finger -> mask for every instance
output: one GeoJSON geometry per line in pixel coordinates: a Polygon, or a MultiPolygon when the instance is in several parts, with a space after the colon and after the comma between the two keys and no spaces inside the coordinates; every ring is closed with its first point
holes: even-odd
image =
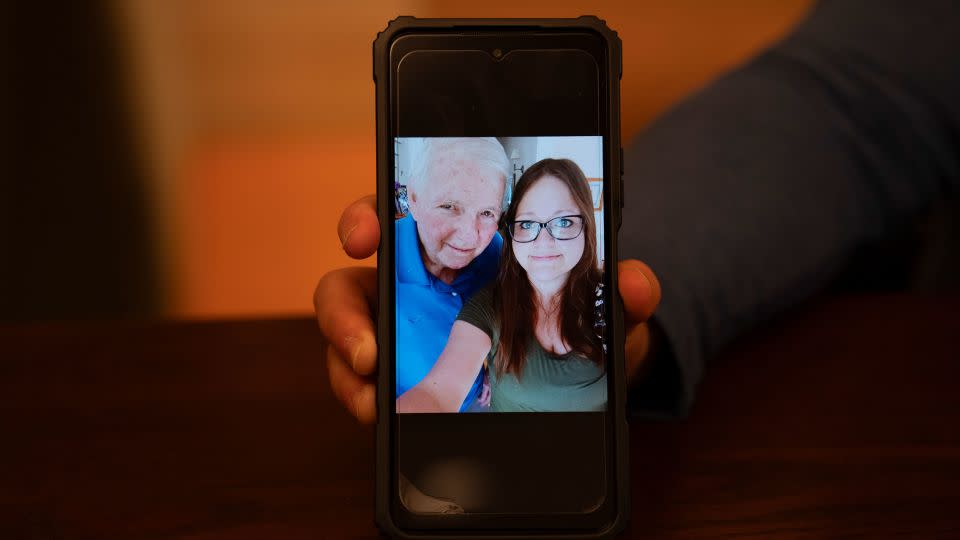
{"type": "Polygon", "coordinates": [[[376,269],[367,267],[340,268],[327,274],[319,281],[314,294],[314,303],[317,321],[322,334],[353,370],[360,375],[369,375],[376,370],[377,347],[371,306],[375,306],[377,301],[376,282],[376,269]]]}
{"type": "Polygon", "coordinates": [[[367,380],[359,376],[350,368],[339,354],[335,347],[329,346],[327,350],[327,359],[328,371],[331,387],[334,394],[348,410],[362,423],[368,424],[374,422],[376,418],[375,393],[375,386],[367,380]]]}
{"type": "Polygon", "coordinates": [[[376,199],[375,195],[369,195],[354,202],[344,210],[338,224],[338,234],[343,249],[350,256],[356,259],[364,259],[374,254],[378,246],[380,237],[380,230],[376,207],[376,199]]]}
{"type": "Polygon", "coordinates": [[[620,262],[618,267],[619,273],[619,291],[623,300],[624,307],[625,323],[629,331],[634,326],[645,321],[653,314],[661,298],[661,290],[659,282],[654,273],[647,265],[639,261],[630,259],[620,262]]]}
{"type": "Polygon", "coordinates": [[[635,326],[627,335],[625,347],[626,374],[628,383],[637,377],[645,363],[650,347],[650,336],[649,325],[642,323],[635,326]]]}

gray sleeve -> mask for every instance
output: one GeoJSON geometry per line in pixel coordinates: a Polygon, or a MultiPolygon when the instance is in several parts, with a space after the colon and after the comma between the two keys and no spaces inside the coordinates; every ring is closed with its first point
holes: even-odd
{"type": "Polygon", "coordinates": [[[860,249],[898,232],[936,201],[956,194],[960,180],[960,66],[960,3],[951,1],[905,2],[885,0],[873,2],[823,1],[785,39],[687,99],[650,126],[625,149],[626,196],[622,230],[623,256],[647,261],[661,280],[663,297],[652,324],[662,340],[647,377],[631,391],[631,410],[654,415],[683,415],[689,410],[706,362],[739,335],[832,283],[860,249]]]}

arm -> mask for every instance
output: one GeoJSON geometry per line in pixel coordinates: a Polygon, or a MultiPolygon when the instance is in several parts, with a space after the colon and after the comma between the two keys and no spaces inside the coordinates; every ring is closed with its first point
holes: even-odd
{"type": "Polygon", "coordinates": [[[449,339],[441,355],[427,375],[417,384],[399,397],[396,404],[397,412],[457,412],[467,395],[483,364],[483,360],[491,349],[491,339],[485,332],[466,322],[457,319],[452,328],[449,339]]]}
{"type": "MultiPolygon", "coordinates": [[[[957,193],[960,177],[957,134],[960,130],[960,72],[955,61],[960,45],[960,4],[948,1],[908,3],[884,0],[875,2],[822,2],[790,35],[743,66],[723,76],[664,115],[626,149],[626,188],[622,255],[646,260],[661,277],[662,302],[652,321],[656,343],[646,379],[630,393],[634,410],[666,415],[684,414],[689,408],[706,363],[736,337],[832,284],[854,257],[908,226],[933,202],[957,193]]],[[[879,261],[873,268],[885,267],[890,261],[879,261]]]]}

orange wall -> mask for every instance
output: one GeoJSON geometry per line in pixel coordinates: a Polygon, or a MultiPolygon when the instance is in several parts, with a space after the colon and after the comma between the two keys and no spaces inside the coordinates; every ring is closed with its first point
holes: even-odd
{"type": "MultiPolygon", "coordinates": [[[[374,189],[375,159],[372,142],[358,138],[309,140],[273,140],[210,142],[197,152],[189,164],[178,203],[182,217],[177,268],[179,281],[175,317],[203,317],[288,314],[310,312],[312,288],[323,273],[336,267],[357,263],[342,253],[336,231],[340,208],[374,189]]],[[[375,257],[361,264],[375,265],[375,257]]]]}
{"type": "Polygon", "coordinates": [[[186,102],[183,114],[190,115],[191,133],[172,182],[168,228],[173,290],[171,317],[267,316],[310,312],[312,287],[324,272],[352,262],[341,252],[335,230],[339,212],[348,202],[374,191],[373,88],[370,72],[370,44],[376,32],[394,15],[519,17],[575,16],[589,11],[602,17],[619,33],[624,43],[623,134],[629,137],[670,104],[779,36],[808,9],[808,0],[651,1],[639,2],[524,2],[492,0],[476,3],[430,2],[401,6],[364,0],[327,15],[317,3],[291,3],[297,7],[281,12],[265,7],[238,13],[230,2],[181,3],[182,39],[186,102]]]}

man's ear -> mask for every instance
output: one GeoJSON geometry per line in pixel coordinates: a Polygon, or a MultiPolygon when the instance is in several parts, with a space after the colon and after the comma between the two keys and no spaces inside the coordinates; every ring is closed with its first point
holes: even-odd
{"type": "Polygon", "coordinates": [[[418,206],[417,203],[418,200],[416,191],[414,190],[408,185],[407,194],[407,198],[408,202],[409,212],[413,217],[414,221],[417,221],[418,206]]]}

